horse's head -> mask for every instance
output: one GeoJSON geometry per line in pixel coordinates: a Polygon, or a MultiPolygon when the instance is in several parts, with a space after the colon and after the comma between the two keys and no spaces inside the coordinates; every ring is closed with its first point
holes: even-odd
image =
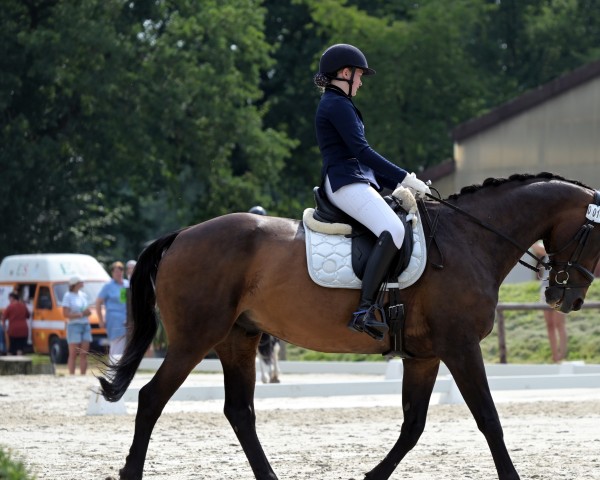
{"type": "Polygon", "coordinates": [[[584,302],[585,296],[590,285],[594,278],[593,272],[600,259],[600,191],[593,192],[593,198],[587,206],[581,204],[575,207],[575,211],[562,216],[564,220],[555,225],[548,237],[543,240],[549,257],[550,274],[549,279],[549,287],[545,290],[546,302],[555,309],[565,313],[580,310],[584,302]]]}

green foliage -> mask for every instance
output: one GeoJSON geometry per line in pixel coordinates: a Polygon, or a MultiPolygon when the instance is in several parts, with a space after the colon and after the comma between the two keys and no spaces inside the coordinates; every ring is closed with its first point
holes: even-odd
{"type": "Polygon", "coordinates": [[[69,251],[81,246],[80,251],[93,253],[114,242],[114,231],[119,223],[131,219],[132,209],[123,198],[115,199],[122,185],[132,171],[127,160],[137,150],[130,140],[124,141],[126,134],[136,138],[135,115],[118,114],[129,107],[126,91],[127,81],[119,72],[132,61],[131,53],[126,47],[117,21],[120,10],[117,2],[96,2],[87,0],[75,6],[68,3],[40,2],[27,6],[20,2],[10,2],[10,8],[1,10],[2,24],[10,26],[2,31],[3,58],[9,59],[2,69],[7,75],[1,85],[3,102],[0,106],[0,162],[5,169],[0,187],[0,208],[3,212],[4,227],[0,236],[0,254],[42,251],[69,251]]]}
{"type": "Polygon", "coordinates": [[[274,60],[273,65],[261,76],[261,88],[264,94],[263,101],[267,109],[265,116],[265,124],[278,131],[286,132],[289,137],[296,140],[291,151],[290,157],[283,167],[280,177],[272,190],[272,208],[269,212],[298,219],[305,207],[313,204],[312,187],[319,184],[321,160],[317,146],[313,123],[315,109],[319,98],[318,89],[312,84],[312,76],[315,71],[315,57],[327,42],[327,36],[315,30],[309,8],[303,1],[293,0],[267,0],[263,3],[268,13],[265,19],[265,35],[269,44],[273,46],[272,56],[274,60]]]}
{"type": "Polygon", "coordinates": [[[23,2],[9,0],[0,12],[3,29],[0,33],[0,50],[3,74],[0,80],[0,163],[3,169],[0,194],[3,228],[0,232],[0,255],[41,251],[76,251],[114,258],[115,249],[135,257],[144,242],[163,229],[162,225],[186,225],[234,210],[247,210],[249,200],[269,206],[273,188],[293,143],[285,134],[262,125],[260,72],[272,65],[271,48],[263,36],[265,10],[252,1],[240,0],[143,4],[90,0],[74,4],[67,2],[23,2]],[[155,205],[157,195],[167,206],[165,215],[150,217],[144,205],[155,205]]]}
{"type": "Polygon", "coordinates": [[[375,354],[364,354],[340,353],[324,353],[306,349],[290,344],[286,346],[286,360],[295,361],[349,361],[353,362],[370,361],[384,361],[387,359],[381,355],[375,354]]]}
{"type": "Polygon", "coordinates": [[[0,446],[0,480],[34,480],[35,476],[31,476],[22,462],[14,460],[9,452],[0,446]]]}
{"type": "MultiPolygon", "coordinates": [[[[524,311],[511,311],[504,311],[507,358],[508,363],[552,363],[551,354],[544,319],[542,310],[524,311]]],[[[568,351],[567,360],[582,360],[588,363],[600,363],[600,311],[596,309],[584,309],[577,312],[572,312],[566,316],[568,339],[568,351]]],[[[540,301],[539,282],[528,282],[520,284],[506,284],[501,287],[500,292],[499,302],[530,303],[540,301]]],[[[480,343],[486,361],[493,363],[499,362],[498,331],[495,327],[491,334],[480,343]]],[[[594,281],[591,286],[586,297],[587,302],[600,302],[600,282],[594,281]]]]}

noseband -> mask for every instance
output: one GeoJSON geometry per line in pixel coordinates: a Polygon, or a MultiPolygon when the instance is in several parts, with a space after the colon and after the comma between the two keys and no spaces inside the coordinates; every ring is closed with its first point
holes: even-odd
{"type": "Polygon", "coordinates": [[[594,274],[589,270],[580,264],[579,260],[587,244],[590,234],[594,228],[594,223],[600,223],[600,191],[594,191],[594,203],[589,205],[586,217],[587,221],[586,224],[582,225],[573,238],[562,248],[556,252],[548,253],[549,262],[541,264],[548,270],[552,270],[556,271],[554,279],[555,287],[564,289],[575,288],[588,288],[594,279],[594,274]],[[568,271],[572,268],[580,272],[585,278],[588,283],[576,284],[568,284],[570,276],[568,271]],[[576,244],[570,259],[566,262],[557,262],[551,258],[563,252],[573,244],[576,244]]]}
{"type": "MultiPolygon", "coordinates": [[[[463,214],[479,225],[503,238],[537,261],[537,264],[549,271],[556,271],[553,287],[565,289],[590,287],[595,275],[578,262],[587,244],[590,234],[594,228],[594,223],[600,224],[600,191],[594,191],[593,203],[588,206],[586,217],[587,221],[564,247],[554,253],[546,253],[550,260],[546,262],[521,246],[514,240],[492,226],[454,205],[442,199],[436,189],[431,189],[437,192],[438,197],[426,193],[427,197],[463,214]],[[580,272],[586,279],[587,283],[573,285],[568,283],[570,275],[568,271],[572,268],[580,272]],[[565,262],[552,261],[552,257],[562,253],[574,243],[577,244],[569,261],[565,262]]],[[[539,273],[539,269],[520,259],[519,263],[526,267],[539,273]]],[[[438,226],[436,221],[433,230],[438,226]]],[[[432,230],[431,236],[435,235],[432,230]]]]}

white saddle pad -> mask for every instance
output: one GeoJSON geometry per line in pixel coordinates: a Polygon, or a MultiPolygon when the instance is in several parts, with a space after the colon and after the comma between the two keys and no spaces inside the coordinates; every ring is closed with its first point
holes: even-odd
{"type": "MultiPolygon", "coordinates": [[[[351,239],[341,234],[331,234],[314,231],[310,227],[313,209],[305,209],[303,219],[306,241],[306,250],[308,270],[311,279],[320,286],[336,288],[361,289],[362,282],[354,273],[351,260],[351,239]]],[[[425,269],[427,258],[425,237],[418,211],[414,215],[416,219],[407,223],[413,226],[412,230],[414,246],[411,258],[408,266],[398,279],[398,288],[402,289],[410,286],[417,282],[425,269]]]]}

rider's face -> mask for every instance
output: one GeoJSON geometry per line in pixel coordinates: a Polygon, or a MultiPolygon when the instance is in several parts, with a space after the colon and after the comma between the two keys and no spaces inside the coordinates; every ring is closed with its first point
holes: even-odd
{"type": "Polygon", "coordinates": [[[356,69],[354,77],[354,79],[352,87],[353,91],[352,92],[352,96],[355,96],[358,90],[362,85],[361,79],[364,72],[360,69],[356,69]]]}
{"type": "MultiPolygon", "coordinates": [[[[361,79],[363,74],[363,70],[356,67],[353,80],[351,96],[355,96],[358,90],[362,85],[361,79]]],[[[352,77],[352,68],[345,68],[343,72],[344,79],[350,80],[352,77]]]]}

